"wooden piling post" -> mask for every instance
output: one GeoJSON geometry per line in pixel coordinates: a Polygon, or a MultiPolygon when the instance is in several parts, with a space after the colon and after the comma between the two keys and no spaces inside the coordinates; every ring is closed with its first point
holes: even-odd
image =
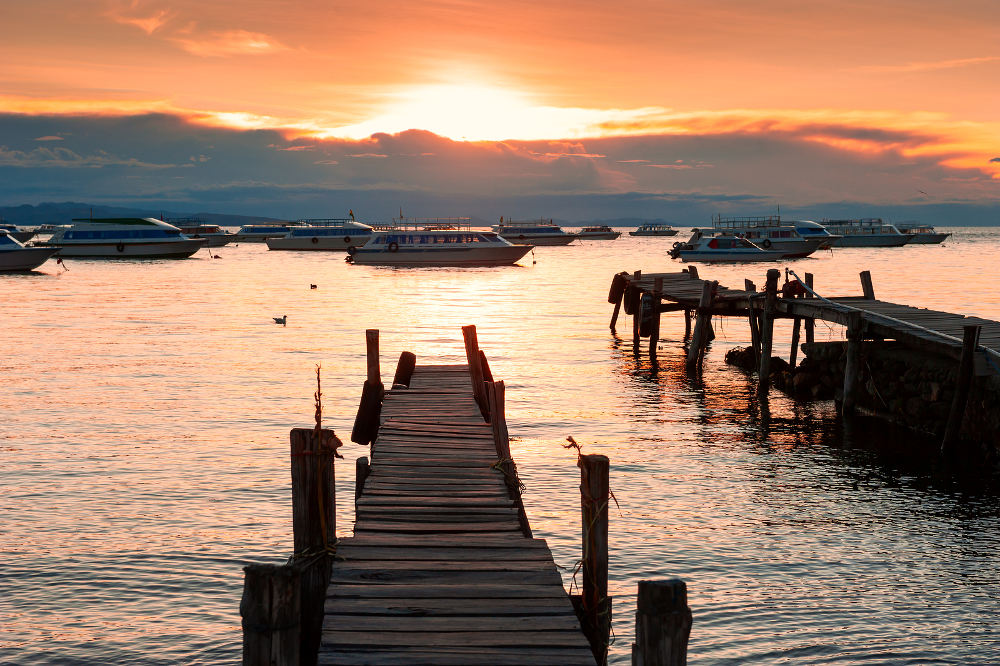
{"type": "Polygon", "coordinates": [[[479,352],[480,366],[484,383],[488,383],[494,381],[494,378],[485,353],[480,348],[479,352]]]}
{"type": "Polygon", "coordinates": [[[379,329],[367,329],[366,334],[367,368],[367,379],[372,382],[381,384],[379,357],[379,329]]]}
{"type": "Polygon", "coordinates": [[[632,652],[632,666],[686,666],[687,647],[693,620],[691,611],[687,603],[687,593],[685,581],[677,579],[655,581],[639,581],[635,627],[635,641],[632,652]]]}
{"type": "Polygon", "coordinates": [[[364,485],[371,471],[371,468],[368,457],[363,456],[356,459],[356,472],[355,495],[355,504],[359,500],[363,493],[364,485]]]}
{"type": "Polygon", "coordinates": [[[843,391],[842,414],[853,414],[856,406],[856,395],[860,366],[861,346],[864,335],[864,321],[861,314],[857,312],[850,312],[847,333],[847,344],[843,391]]]}
{"type": "Polygon", "coordinates": [[[581,604],[583,616],[582,621],[595,658],[599,666],[606,664],[611,622],[611,600],[608,596],[608,503],[610,499],[609,470],[609,459],[602,455],[580,455],[578,461],[581,473],[582,541],[582,591],[581,604]]]}
{"type": "MultiPolygon", "coordinates": [[[[749,312],[748,319],[751,336],[751,346],[754,353],[754,359],[755,365],[759,365],[760,351],[760,334],[759,321],[757,312],[753,307],[752,299],[748,298],[749,312]]],[[[756,293],[756,284],[749,279],[745,279],[744,286],[745,291],[749,293],[756,293]]]]}
{"type": "Polygon", "coordinates": [[[795,317],[794,319],[789,358],[789,362],[792,369],[794,369],[796,365],[798,350],[800,339],[800,331],[802,324],[802,317],[795,317]]]}
{"type": "Polygon", "coordinates": [[[865,270],[860,272],[860,277],[864,298],[868,300],[875,300],[875,297],[872,279],[870,271],[865,270]]]}
{"type": "Polygon", "coordinates": [[[688,272],[692,279],[699,279],[699,275],[697,267],[693,265],[689,265],[687,268],[687,272],[688,272]]]}
{"type": "Polygon", "coordinates": [[[696,369],[701,361],[708,338],[708,328],[710,324],[713,293],[718,283],[705,280],[703,284],[702,293],[700,297],[693,334],[689,344],[687,360],[686,364],[689,372],[696,369]]]}
{"type": "Polygon", "coordinates": [[[687,340],[690,338],[692,331],[692,321],[691,323],[692,317],[690,309],[684,309],[685,330],[684,335],[684,339],[687,340]]]}
{"type": "Polygon", "coordinates": [[[500,469],[503,474],[509,497],[514,501],[518,511],[519,525],[523,535],[527,538],[533,538],[529,522],[524,508],[520,483],[512,456],[509,443],[509,436],[505,416],[505,387],[503,381],[487,382],[487,393],[492,417],[491,422],[495,445],[500,469]]]}
{"type": "Polygon", "coordinates": [[[628,282],[628,272],[615,274],[609,292],[608,302],[614,304],[614,309],[610,323],[610,328],[612,332],[616,332],[616,324],[622,305],[624,296],[628,282]]]}
{"type": "Polygon", "coordinates": [[[489,413],[485,393],[482,367],[477,334],[477,330],[475,325],[462,326],[463,336],[467,360],[469,366],[473,392],[474,397],[479,407],[484,420],[489,421],[489,413]]]}
{"type": "Polygon", "coordinates": [[[660,331],[661,315],[660,309],[662,296],[663,284],[663,277],[658,277],[654,279],[654,290],[652,296],[653,310],[652,323],[649,340],[649,357],[651,362],[656,362],[657,346],[660,331]]]}
{"type": "MultiPolygon", "coordinates": [[[[815,320],[811,317],[807,317],[805,323],[805,336],[807,344],[812,344],[815,339],[815,335],[814,331],[815,327],[815,320]]],[[[805,273],[804,277],[806,286],[811,290],[813,289],[813,274],[809,273],[805,273]]],[[[808,290],[805,297],[810,298],[814,298],[813,294],[808,290]]]]}
{"type": "Polygon", "coordinates": [[[393,387],[400,386],[408,387],[410,383],[415,368],[416,356],[411,352],[406,351],[402,352],[398,361],[392,384],[393,387]]]}
{"type": "Polygon", "coordinates": [[[759,363],[757,393],[758,397],[763,397],[768,394],[770,382],[770,363],[772,351],[774,316],[777,298],[777,283],[781,272],[777,269],[768,269],[765,286],[765,294],[761,330],[761,351],[759,363]]]}
{"type": "Polygon", "coordinates": [[[300,573],[300,657],[303,664],[314,664],[319,646],[326,589],[329,582],[330,558],[336,542],[335,479],[334,465],[335,435],[332,430],[322,429],[318,437],[315,429],[297,428],[290,431],[294,555],[292,564],[300,573]]]}
{"type": "Polygon", "coordinates": [[[244,666],[300,666],[300,574],[292,565],[254,564],[244,567],[245,580],[243,594],[240,605],[243,633],[243,657],[242,662],[244,666]]]}
{"type": "Polygon", "coordinates": [[[639,348],[640,340],[640,331],[642,314],[641,311],[641,305],[642,293],[637,284],[641,278],[641,271],[637,271],[633,274],[632,289],[632,305],[633,341],[633,351],[637,353],[639,348]]]}
{"type": "Polygon", "coordinates": [[[974,355],[977,348],[981,327],[976,325],[963,326],[963,345],[954,395],[941,447],[942,452],[951,452],[959,438],[960,434],[972,381],[974,365],[974,355]]]}

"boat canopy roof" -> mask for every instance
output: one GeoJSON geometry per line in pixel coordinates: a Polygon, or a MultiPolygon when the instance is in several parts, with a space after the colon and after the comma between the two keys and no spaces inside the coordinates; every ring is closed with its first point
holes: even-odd
{"type": "Polygon", "coordinates": [[[111,227],[126,227],[131,228],[152,227],[156,227],[174,230],[180,230],[175,226],[162,220],[158,220],[154,218],[123,217],[121,218],[74,218],[73,230],[98,229],[105,229],[111,227]]]}

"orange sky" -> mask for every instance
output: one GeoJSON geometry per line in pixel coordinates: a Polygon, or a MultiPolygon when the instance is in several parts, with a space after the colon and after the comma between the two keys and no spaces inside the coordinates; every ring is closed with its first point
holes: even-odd
{"type": "Polygon", "coordinates": [[[548,2],[467,0],[344,2],[309,0],[304,2],[181,0],[37,0],[6,4],[0,52],[0,113],[136,113],[161,110],[223,127],[288,129],[288,134],[355,139],[414,128],[461,140],[531,140],[629,135],[753,133],[782,128],[841,150],[863,154],[891,150],[906,156],[939,156],[942,165],[969,168],[1000,182],[1000,94],[1000,4],[994,0],[845,2],[738,1],[676,2],[652,0],[548,2]],[[859,140],[856,133],[868,130],[919,134],[920,141],[886,144],[883,139],[859,140]],[[820,130],[811,138],[801,130],[814,125],[850,129],[850,139],[820,130]]]}

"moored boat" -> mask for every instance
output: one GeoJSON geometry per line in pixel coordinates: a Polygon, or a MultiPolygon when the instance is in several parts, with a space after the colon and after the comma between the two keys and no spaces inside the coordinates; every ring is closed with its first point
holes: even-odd
{"type": "Polygon", "coordinates": [[[730,233],[721,233],[714,229],[694,229],[691,237],[686,243],[676,242],[668,254],[672,258],[690,262],[745,262],[774,261],[787,258],[782,251],[763,248],[746,239],[730,233]]]}
{"type": "Polygon", "coordinates": [[[668,224],[656,223],[644,223],[634,230],[628,233],[632,236],[675,236],[679,231],[668,224]]]}
{"type": "Polygon", "coordinates": [[[296,227],[309,226],[305,221],[295,221],[291,222],[270,224],[255,224],[243,225],[236,233],[235,242],[264,242],[269,238],[273,238],[282,237],[288,234],[292,228],[296,227]]]}
{"type": "Polygon", "coordinates": [[[0,229],[0,271],[30,271],[40,266],[60,249],[57,247],[26,247],[5,229],[0,229]]]}
{"type": "Polygon", "coordinates": [[[292,227],[285,236],[266,238],[267,247],[271,250],[346,250],[352,247],[356,248],[365,245],[372,236],[373,230],[371,226],[347,218],[343,219],[317,219],[301,220],[308,225],[292,227]]]}
{"type": "Polygon", "coordinates": [[[900,232],[911,237],[909,243],[916,244],[938,244],[943,242],[952,234],[948,232],[938,232],[932,225],[915,222],[899,222],[894,225],[900,232]]]}
{"type": "Polygon", "coordinates": [[[820,222],[830,233],[841,236],[835,247],[899,247],[912,241],[912,236],[903,234],[893,225],[885,222],[880,218],[861,218],[857,219],[843,219],[837,220],[825,219],[820,222]]]}
{"type": "Polygon", "coordinates": [[[179,228],[182,234],[191,238],[203,238],[207,240],[206,247],[221,247],[226,245],[236,239],[236,234],[224,231],[219,225],[206,224],[200,220],[192,218],[181,218],[179,219],[168,219],[167,222],[179,228]]]}
{"type": "Polygon", "coordinates": [[[0,230],[8,232],[9,236],[15,240],[22,243],[27,242],[36,235],[37,230],[30,230],[19,228],[18,226],[0,220],[0,230]]]}
{"type": "Polygon", "coordinates": [[[196,239],[185,237],[177,227],[153,218],[86,218],[74,220],[73,226],[57,230],[48,241],[36,243],[41,246],[58,248],[58,257],[123,258],[187,258],[206,245],[205,238],[196,239]]]}
{"type": "Polygon", "coordinates": [[[782,252],[786,258],[795,258],[808,256],[818,249],[833,246],[839,241],[840,237],[830,233],[824,226],[812,221],[804,220],[782,220],[779,215],[768,216],[732,217],[717,215],[713,217],[713,229],[722,234],[730,234],[742,237],[765,250],[774,250],[782,252]]]}
{"type": "Polygon", "coordinates": [[[493,225],[492,230],[501,237],[513,243],[529,243],[533,245],[543,245],[550,246],[570,244],[577,238],[576,234],[566,232],[551,220],[519,221],[508,220],[505,222],[502,217],[499,224],[493,225]]]}
{"type": "Polygon", "coordinates": [[[512,265],[532,250],[533,245],[514,245],[494,232],[466,230],[439,230],[431,229],[408,230],[377,231],[363,247],[348,250],[348,261],[355,264],[401,266],[493,266],[512,265]]]}
{"type": "Polygon", "coordinates": [[[604,225],[594,225],[592,226],[586,226],[576,233],[577,238],[584,240],[614,240],[621,236],[621,232],[613,230],[610,226],[604,225]]]}

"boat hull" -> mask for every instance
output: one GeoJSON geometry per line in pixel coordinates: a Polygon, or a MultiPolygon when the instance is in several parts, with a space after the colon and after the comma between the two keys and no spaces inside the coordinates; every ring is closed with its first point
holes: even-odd
{"type": "Polygon", "coordinates": [[[628,232],[630,236],[675,236],[679,231],[675,229],[669,229],[671,230],[653,231],[632,231],[628,232]]]}
{"type": "Polygon", "coordinates": [[[163,242],[122,241],[118,242],[84,243],[75,243],[63,240],[56,248],[58,257],[91,258],[184,258],[189,257],[206,245],[207,241],[203,238],[199,239],[181,238],[183,239],[163,242]]]}
{"type": "Polygon", "coordinates": [[[621,232],[610,231],[612,232],[579,232],[575,235],[581,240],[613,240],[618,238],[621,236],[621,232]]]}
{"type": "Polygon", "coordinates": [[[344,251],[351,247],[359,248],[369,241],[372,234],[360,235],[356,234],[352,235],[348,233],[343,236],[321,236],[288,238],[284,237],[274,238],[269,238],[265,241],[270,250],[321,251],[344,251]]]}
{"type": "Polygon", "coordinates": [[[515,245],[511,246],[484,248],[408,249],[404,248],[391,252],[385,249],[372,249],[358,248],[351,257],[352,263],[360,265],[382,265],[408,267],[430,266],[441,267],[484,266],[496,266],[513,265],[531,251],[533,245],[515,245]]]}
{"type": "Polygon", "coordinates": [[[939,244],[945,241],[951,234],[949,233],[921,233],[919,234],[904,234],[911,237],[911,238],[908,244],[939,244]]]}
{"type": "Polygon", "coordinates": [[[225,233],[227,234],[185,234],[192,239],[202,239],[206,240],[205,247],[221,247],[233,242],[236,238],[235,234],[225,233]]]}
{"type": "Polygon", "coordinates": [[[578,237],[574,234],[541,234],[537,235],[529,234],[519,234],[511,235],[497,234],[512,244],[529,244],[533,246],[561,246],[570,244],[578,237]]]}
{"type": "Polygon", "coordinates": [[[680,259],[686,262],[705,262],[709,263],[722,262],[752,262],[775,261],[790,258],[780,251],[752,250],[686,250],[680,249],[679,254],[680,259]]]}
{"type": "Polygon", "coordinates": [[[57,247],[33,247],[0,252],[0,271],[29,271],[39,267],[60,249],[57,247]]]}

